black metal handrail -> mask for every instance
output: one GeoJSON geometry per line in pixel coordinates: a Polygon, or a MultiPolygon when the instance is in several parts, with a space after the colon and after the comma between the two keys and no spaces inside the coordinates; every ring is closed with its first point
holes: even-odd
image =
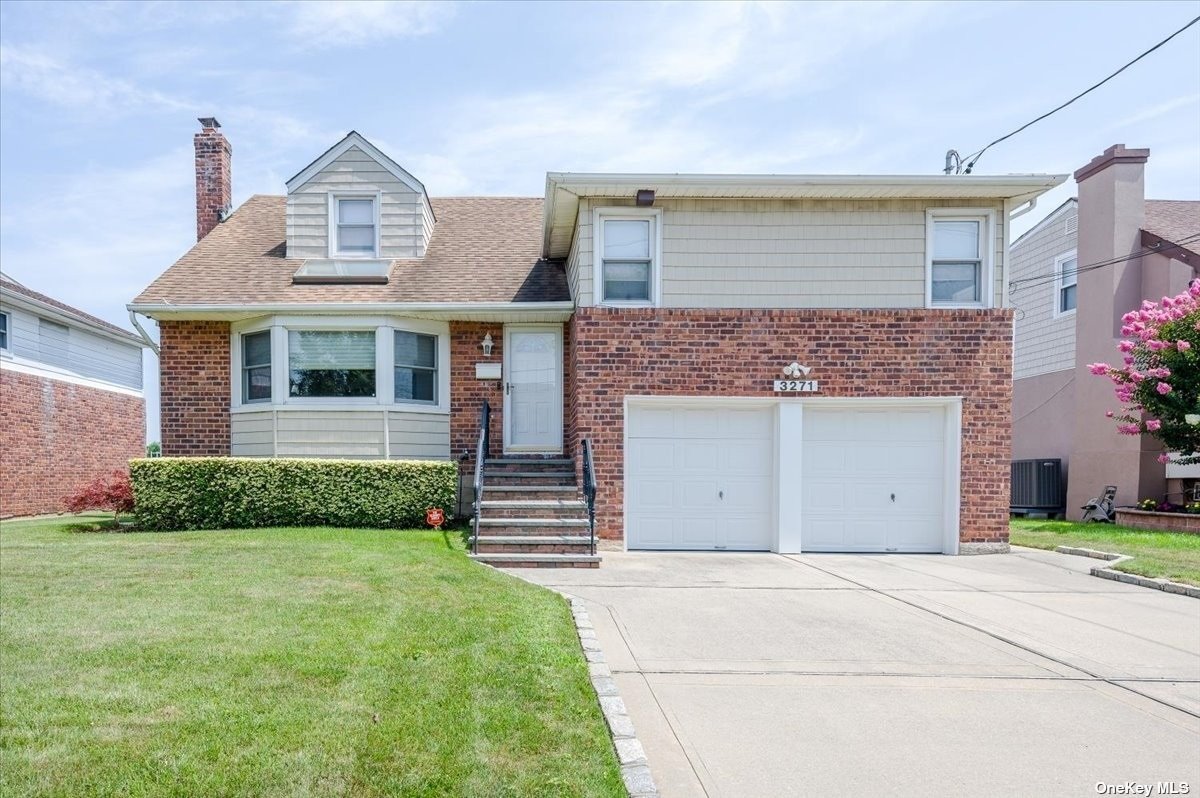
{"type": "Polygon", "coordinates": [[[473,484],[474,500],[473,506],[474,510],[472,548],[472,553],[478,554],[479,529],[484,483],[485,464],[490,452],[490,406],[486,398],[481,405],[478,437],[476,451],[474,480],[473,484]]]}
{"type": "Polygon", "coordinates": [[[596,555],[595,518],[595,502],[597,490],[591,444],[589,439],[584,438],[581,443],[582,461],[583,493],[587,504],[590,540],[590,551],[592,555],[596,555]]]}

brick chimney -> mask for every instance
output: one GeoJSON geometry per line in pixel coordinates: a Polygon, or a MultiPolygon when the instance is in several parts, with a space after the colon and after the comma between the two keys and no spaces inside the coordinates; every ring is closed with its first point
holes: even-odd
{"type": "Polygon", "coordinates": [[[226,217],[231,209],[231,161],[232,149],[228,141],[220,131],[220,123],[213,116],[198,119],[203,129],[194,136],[195,158],[197,241],[201,240],[226,217]]]}

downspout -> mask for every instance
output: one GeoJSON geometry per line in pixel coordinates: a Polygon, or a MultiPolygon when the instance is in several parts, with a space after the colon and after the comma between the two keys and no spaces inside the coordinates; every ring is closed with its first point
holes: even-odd
{"type": "Polygon", "coordinates": [[[1005,221],[1002,244],[1004,260],[1003,268],[1004,272],[1003,289],[1004,293],[1000,307],[1005,308],[1011,307],[1010,285],[1011,273],[1010,253],[1011,237],[1011,225],[1013,220],[1034,210],[1037,205],[1038,199],[1035,195],[1013,211],[1008,208],[1013,199],[1004,199],[1005,221]]]}
{"type": "Polygon", "coordinates": [[[156,357],[159,355],[159,347],[149,335],[138,320],[136,312],[130,309],[129,317],[132,324],[148,347],[155,353],[156,357]]]}

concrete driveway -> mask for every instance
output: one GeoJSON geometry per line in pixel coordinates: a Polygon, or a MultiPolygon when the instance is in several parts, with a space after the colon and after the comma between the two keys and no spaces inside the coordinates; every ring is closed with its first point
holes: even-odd
{"type": "Polygon", "coordinates": [[[1095,796],[1098,784],[1184,782],[1200,794],[1200,601],[1092,577],[1085,572],[1096,561],[1024,549],[1010,555],[955,557],[915,555],[780,555],[712,553],[606,553],[600,570],[531,570],[520,575],[584,599],[663,796],[902,795],[1095,796]]]}

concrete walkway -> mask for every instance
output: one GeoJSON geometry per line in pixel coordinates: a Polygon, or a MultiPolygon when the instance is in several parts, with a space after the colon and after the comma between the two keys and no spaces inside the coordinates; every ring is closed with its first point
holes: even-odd
{"type": "Polygon", "coordinates": [[[663,796],[906,795],[1097,795],[1096,783],[1187,781],[1193,794],[1200,788],[1200,601],[1091,577],[1092,560],[1022,549],[1010,555],[955,557],[915,555],[780,555],[712,553],[607,553],[600,570],[530,570],[520,575],[584,599],[663,796]]]}

